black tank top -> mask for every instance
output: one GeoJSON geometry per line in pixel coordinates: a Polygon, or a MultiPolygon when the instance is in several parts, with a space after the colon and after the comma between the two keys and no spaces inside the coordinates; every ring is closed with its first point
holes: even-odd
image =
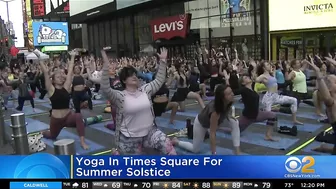
{"type": "Polygon", "coordinates": [[[50,97],[51,104],[52,108],[53,109],[57,110],[58,109],[68,109],[69,107],[70,99],[70,95],[68,91],[64,88],[60,89],[55,88],[54,94],[50,97]]]}
{"type": "Polygon", "coordinates": [[[83,77],[80,75],[78,76],[74,76],[73,78],[72,85],[75,86],[81,85],[85,85],[85,81],[83,77]]]}

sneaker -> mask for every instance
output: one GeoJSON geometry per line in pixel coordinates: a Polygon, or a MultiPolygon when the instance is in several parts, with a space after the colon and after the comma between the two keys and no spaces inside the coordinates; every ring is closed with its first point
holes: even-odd
{"type": "Polygon", "coordinates": [[[179,130],[175,135],[175,137],[186,137],[187,135],[187,128],[186,128],[179,130]]]}
{"type": "Polygon", "coordinates": [[[35,55],[39,57],[39,59],[40,59],[44,60],[49,59],[49,55],[48,55],[44,53],[43,53],[37,49],[36,49],[33,51],[35,55]]]}

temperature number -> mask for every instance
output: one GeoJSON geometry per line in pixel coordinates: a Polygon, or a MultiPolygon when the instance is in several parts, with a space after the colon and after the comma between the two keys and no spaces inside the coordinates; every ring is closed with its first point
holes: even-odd
{"type": "Polygon", "coordinates": [[[147,189],[151,188],[151,183],[147,182],[143,182],[142,184],[142,188],[146,188],[147,189]]]}
{"type": "Polygon", "coordinates": [[[121,188],[121,183],[119,182],[113,182],[112,184],[112,188],[121,188]]]}
{"type": "Polygon", "coordinates": [[[90,188],[88,186],[88,182],[84,182],[83,184],[82,182],[82,187],[83,189],[90,188]]]}
{"type": "Polygon", "coordinates": [[[267,182],[263,182],[263,184],[262,182],[263,188],[267,189],[271,188],[271,183],[267,182]]]}
{"type": "Polygon", "coordinates": [[[232,188],[237,188],[237,189],[241,188],[241,183],[239,182],[233,182],[232,184],[232,188]]]}
{"type": "Polygon", "coordinates": [[[172,184],[172,188],[174,189],[177,188],[181,188],[181,183],[177,182],[173,182],[172,184]]]}
{"type": "Polygon", "coordinates": [[[290,188],[294,186],[294,183],[285,183],[285,188],[290,188]]]}
{"type": "Polygon", "coordinates": [[[212,185],[208,182],[204,183],[202,183],[202,188],[205,189],[212,187],[210,186],[212,185]]]}

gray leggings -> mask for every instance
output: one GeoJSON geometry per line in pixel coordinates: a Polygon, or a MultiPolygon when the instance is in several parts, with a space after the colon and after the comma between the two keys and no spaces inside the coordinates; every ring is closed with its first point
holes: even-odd
{"type": "MultiPolygon", "coordinates": [[[[204,139],[205,136],[208,129],[203,127],[200,123],[198,119],[198,117],[196,117],[194,121],[193,130],[193,143],[183,141],[179,141],[178,146],[191,152],[195,153],[199,153],[201,148],[201,144],[203,143],[204,139]]],[[[234,147],[239,147],[240,145],[240,133],[239,124],[238,120],[237,120],[233,118],[228,118],[230,119],[226,119],[221,123],[220,127],[225,126],[230,126],[231,128],[231,132],[233,144],[234,147]]]]}
{"type": "Polygon", "coordinates": [[[143,149],[145,148],[149,148],[158,150],[161,154],[166,155],[176,155],[176,152],[172,144],[170,139],[167,136],[167,135],[154,126],[149,132],[147,136],[141,137],[127,137],[121,133],[120,132],[120,137],[118,147],[120,154],[125,155],[140,155],[144,154],[143,149]]]}
{"type": "Polygon", "coordinates": [[[265,111],[271,111],[272,109],[272,105],[277,104],[281,104],[281,105],[285,104],[289,104],[292,106],[290,106],[292,113],[296,113],[297,111],[297,99],[293,97],[288,96],[280,95],[276,93],[267,92],[263,97],[262,99],[262,103],[265,109],[265,111]]]}

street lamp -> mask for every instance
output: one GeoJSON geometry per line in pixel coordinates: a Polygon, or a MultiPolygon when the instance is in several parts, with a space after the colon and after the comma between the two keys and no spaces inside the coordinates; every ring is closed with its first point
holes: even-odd
{"type": "Polygon", "coordinates": [[[9,18],[9,3],[15,0],[0,0],[1,1],[6,3],[7,16],[7,20],[9,24],[10,19],[9,18]]]}
{"type": "Polygon", "coordinates": [[[233,24],[233,7],[231,3],[231,1],[229,1],[230,5],[229,10],[229,15],[230,31],[230,52],[231,58],[232,60],[234,55],[233,54],[233,29],[234,31],[233,24]]]}
{"type": "MultiPolygon", "coordinates": [[[[5,125],[3,112],[2,108],[2,104],[0,102],[0,147],[3,147],[7,143],[6,139],[7,139],[5,132],[5,125]]],[[[8,26],[10,24],[9,15],[9,3],[15,0],[0,0],[1,1],[6,3],[7,15],[8,26]]],[[[10,28],[6,28],[8,29],[8,35],[10,35],[10,28]]],[[[5,43],[8,44],[8,36],[5,43]]],[[[2,94],[0,97],[2,100],[2,94]]]]}

